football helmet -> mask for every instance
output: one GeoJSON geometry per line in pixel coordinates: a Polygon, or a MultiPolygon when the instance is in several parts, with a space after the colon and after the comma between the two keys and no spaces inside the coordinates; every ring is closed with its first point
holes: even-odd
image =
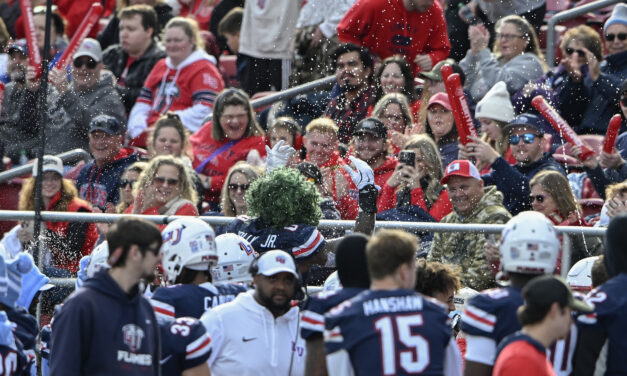
{"type": "Polygon", "coordinates": [[[218,262],[216,266],[211,269],[211,272],[214,282],[235,282],[250,283],[254,280],[248,271],[250,265],[257,255],[251,244],[241,236],[231,233],[221,235],[216,238],[216,242],[218,254],[218,262]]]}
{"type": "Polygon", "coordinates": [[[163,254],[162,260],[162,264],[168,284],[174,284],[176,279],[181,272],[183,268],[195,270],[207,270],[216,264],[218,258],[216,250],[215,233],[211,226],[205,222],[195,217],[177,219],[166,226],[162,232],[163,244],[161,249],[163,254]]]}
{"type": "Polygon", "coordinates": [[[506,272],[512,272],[526,274],[551,274],[555,269],[560,249],[560,242],[553,223],[541,213],[532,211],[527,211],[520,213],[508,221],[502,232],[500,243],[501,268],[506,272]]]}
{"type": "Polygon", "coordinates": [[[111,267],[108,263],[109,253],[108,242],[104,241],[95,248],[92,253],[90,257],[86,272],[87,279],[91,278],[99,271],[103,269],[108,269],[111,267]]]}
{"type": "Polygon", "coordinates": [[[593,263],[600,257],[596,256],[592,256],[583,259],[574,264],[568,273],[567,278],[567,283],[573,291],[585,292],[583,293],[589,292],[592,288],[592,280],[591,278],[593,263]]]}

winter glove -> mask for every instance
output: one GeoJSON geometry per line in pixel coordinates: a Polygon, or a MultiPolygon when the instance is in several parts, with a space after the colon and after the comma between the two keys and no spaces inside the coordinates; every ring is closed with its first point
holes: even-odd
{"type": "Polygon", "coordinates": [[[289,159],[296,153],[295,149],[288,145],[285,145],[285,140],[281,140],[271,149],[267,145],[265,146],[267,155],[267,174],[271,173],[275,169],[281,167],[285,167],[289,159]]]}
{"type": "Polygon", "coordinates": [[[348,157],[356,167],[356,171],[346,164],[343,169],[348,173],[352,180],[359,190],[359,208],[364,212],[373,214],[377,212],[377,200],[380,187],[374,184],[374,172],[370,166],[364,161],[352,156],[348,157]]]}

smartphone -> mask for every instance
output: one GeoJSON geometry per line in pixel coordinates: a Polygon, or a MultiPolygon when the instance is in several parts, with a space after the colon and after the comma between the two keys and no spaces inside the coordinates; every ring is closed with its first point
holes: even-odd
{"type": "Polygon", "coordinates": [[[415,151],[403,150],[399,152],[399,163],[401,163],[410,166],[415,167],[415,151]]]}

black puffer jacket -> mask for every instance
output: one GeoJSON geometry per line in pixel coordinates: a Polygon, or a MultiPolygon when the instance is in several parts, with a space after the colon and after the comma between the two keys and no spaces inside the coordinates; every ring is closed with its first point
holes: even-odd
{"type": "MultiPolygon", "coordinates": [[[[116,85],[116,88],[121,97],[128,114],[134,104],[147,77],[157,61],[165,57],[166,55],[164,50],[157,42],[153,42],[146,52],[140,57],[131,63],[124,81],[125,85],[116,85]]],[[[122,49],[121,45],[117,44],[111,46],[104,51],[103,56],[103,62],[106,68],[112,71],[115,76],[118,80],[125,70],[128,56],[122,49]]]]}

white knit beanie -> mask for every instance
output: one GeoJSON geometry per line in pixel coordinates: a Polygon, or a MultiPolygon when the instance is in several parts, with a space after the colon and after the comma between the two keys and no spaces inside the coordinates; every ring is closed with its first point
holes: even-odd
{"type": "Polygon", "coordinates": [[[481,101],[478,102],[475,111],[475,118],[486,118],[504,122],[507,123],[511,121],[514,117],[514,110],[510,100],[510,97],[505,82],[499,81],[488,91],[481,101]]]}
{"type": "Polygon", "coordinates": [[[627,4],[617,4],[613,10],[611,16],[607,20],[604,26],[604,30],[607,30],[608,27],[614,24],[622,24],[627,26],[627,4]]]}

